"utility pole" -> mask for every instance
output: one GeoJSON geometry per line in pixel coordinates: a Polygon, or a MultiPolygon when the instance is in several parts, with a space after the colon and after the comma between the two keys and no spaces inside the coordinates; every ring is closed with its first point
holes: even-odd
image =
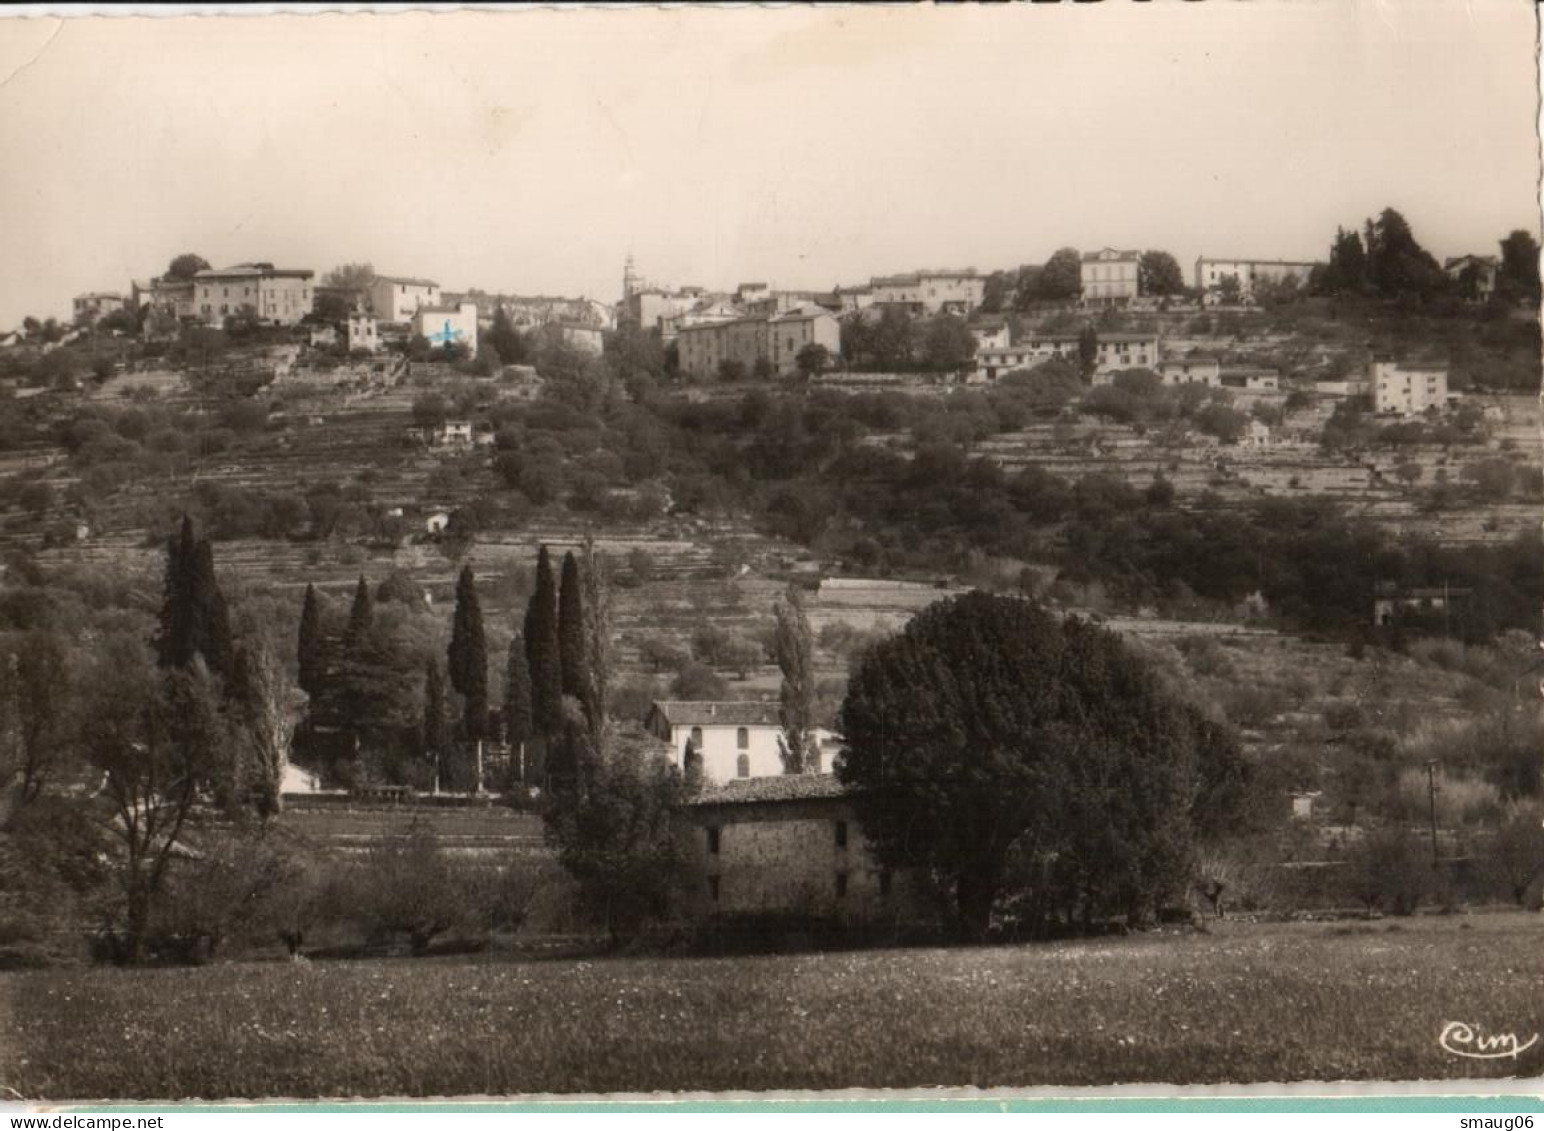
{"type": "Polygon", "coordinates": [[[1435,770],[1439,763],[1435,760],[1429,760],[1425,763],[1428,774],[1429,784],[1429,808],[1430,830],[1432,849],[1432,866],[1434,870],[1438,868],[1439,864],[1435,800],[1436,787],[1435,780],[1435,770]]]}

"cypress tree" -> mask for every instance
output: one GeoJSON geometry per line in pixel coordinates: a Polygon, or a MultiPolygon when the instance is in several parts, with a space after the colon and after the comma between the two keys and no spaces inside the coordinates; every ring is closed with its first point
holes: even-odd
{"type": "Polygon", "coordinates": [[[235,659],[235,648],[228,607],[215,574],[211,543],[206,539],[197,541],[193,560],[192,589],[194,604],[194,642],[196,650],[202,653],[210,670],[230,683],[235,659]]]}
{"type": "Polygon", "coordinates": [[[159,627],[154,643],[159,667],[184,667],[191,663],[196,650],[196,604],[193,581],[196,547],[192,519],[184,514],[179,533],[168,538],[166,565],[163,586],[163,601],[159,616],[159,627]]]}
{"type": "Polygon", "coordinates": [[[308,584],[305,595],[299,628],[297,653],[298,665],[298,685],[313,701],[319,697],[323,679],[323,655],[324,645],[320,606],[314,585],[308,584]]]}
{"type": "Polygon", "coordinates": [[[345,647],[348,652],[355,652],[365,641],[373,624],[373,599],[365,577],[361,575],[357,584],[344,639],[345,647]]]}
{"type": "Polygon", "coordinates": [[[562,676],[558,637],[557,591],[548,551],[544,545],[539,551],[534,592],[529,602],[524,624],[524,639],[530,679],[532,724],[534,733],[544,736],[558,735],[562,726],[562,676]]]}
{"type": "Polygon", "coordinates": [[[524,639],[521,633],[517,631],[512,638],[509,646],[504,705],[505,739],[510,746],[519,746],[532,736],[532,704],[530,676],[524,639]]]}
{"type": "Polygon", "coordinates": [[[565,555],[562,567],[558,606],[558,636],[561,671],[562,694],[583,701],[586,697],[586,673],[584,603],[579,565],[574,553],[570,552],[565,555]]]}
{"type": "Polygon", "coordinates": [[[458,579],[452,634],[448,650],[448,667],[451,684],[464,698],[464,725],[467,738],[474,741],[485,737],[487,728],[488,698],[486,643],[481,611],[472,570],[469,565],[464,567],[458,579]]]}

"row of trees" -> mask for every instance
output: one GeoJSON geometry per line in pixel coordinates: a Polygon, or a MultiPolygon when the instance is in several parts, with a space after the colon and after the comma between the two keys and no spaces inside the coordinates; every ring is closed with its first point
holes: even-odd
{"type": "MultiPolygon", "coordinates": [[[[1376,218],[1367,218],[1361,230],[1338,228],[1331,246],[1328,264],[1314,272],[1309,288],[1316,293],[1331,295],[1372,295],[1387,298],[1411,297],[1428,300],[1451,292],[1464,299],[1481,298],[1482,267],[1470,262],[1455,280],[1449,277],[1441,264],[1418,242],[1408,221],[1394,208],[1385,208],[1376,218]]],[[[1499,263],[1495,281],[1495,295],[1504,303],[1539,303],[1539,242],[1526,230],[1516,230],[1500,241],[1499,263]]]]}
{"type": "Polygon", "coordinates": [[[37,629],[8,654],[0,684],[0,729],[6,770],[0,800],[0,863],[10,864],[13,849],[28,862],[28,872],[0,898],[26,924],[27,895],[37,896],[39,920],[55,917],[81,892],[91,892],[103,948],[118,960],[137,961],[163,915],[174,866],[192,855],[187,833],[209,820],[265,826],[278,814],[296,703],[280,651],[267,627],[250,619],[238,627],[217,580],[210,543],[186,519],[167,543],[163,589],[155,631],[148,640],[131,629],[98,629],[89,649],[66,647],[58,635],[37,629]]]}

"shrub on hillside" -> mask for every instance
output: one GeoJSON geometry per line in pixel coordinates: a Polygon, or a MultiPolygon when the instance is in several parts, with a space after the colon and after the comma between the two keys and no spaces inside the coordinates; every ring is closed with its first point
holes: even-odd
{"type": "Polygon", "coordinates": [[[1350,880],[1353,894],[1370,910],[1383,910],[1402,917],[1413,914],[1420,902],[1434,893],[1435,883],[1430,850],[1422,839],[1401,825],[1393,825],[1369,833],[1349,854],[1350,880]]]}
{"type": "Polygon", "coordinates": [[[479,917],[471,870],[462,866],[446,852],[433,832],[421,823],[414,823],[400,836],[371,848],[349,872],[353,917],[371,942],[388,942],[395,937],[404,935],[414,956],[427,953],[432,940],[454,929],[475,925],[479,917]]]}

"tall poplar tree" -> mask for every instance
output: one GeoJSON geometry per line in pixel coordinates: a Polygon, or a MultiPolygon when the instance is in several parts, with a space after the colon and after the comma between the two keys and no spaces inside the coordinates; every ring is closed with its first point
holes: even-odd
{"type": "Polygon", "coordinates": [[[466,737],[473,742],[486,737],[488,711],[487,655],[483,621],[472,568],[468,565],[464,567],[458,579],[452,633],[448,649],[448,670],[451,684],[464,700],[463,720],[466,737]]]}
{"type": "Polygon", "coordinates": [[[782,727],[779,748],[785,773],[794,774],[818,771],[811,735],[815,695],[815,676],[811,631],[798,586],[790,585],[785,599],[776,605],[775,655],[782,674],[779,703],[779,720],[782,727]]]}
{"type": "Polygon", "coordinates": [[[578,561],[571,551],[565,555],[562,567],[558,606],[558,632],[561,673],[562,694],[583,701],[585,697],[586,677],[584,598],[578,561]]]}
{"type": "Polygon", "coordinates": [[[602,560],[595,550],[593,539],[586,537],[583,549],[583,563],[581,567],[583,668],[581,675],[580,699],[591,734],[591,742],[600,757],[604,757],[609,753],[610,737],[607,715],[611,677],[611,613],[609,589],[602,560]]]}
{"type": "Polygon", "coordinates": [[[534,591],[529,603],[524,625],[525,647],[530,676],[532,723],[535,734],[549,737],[558,734],[562,727],[562,675],[558,636],[557,588],[548,551],[544,545],[539,551],[534,591]]]}

